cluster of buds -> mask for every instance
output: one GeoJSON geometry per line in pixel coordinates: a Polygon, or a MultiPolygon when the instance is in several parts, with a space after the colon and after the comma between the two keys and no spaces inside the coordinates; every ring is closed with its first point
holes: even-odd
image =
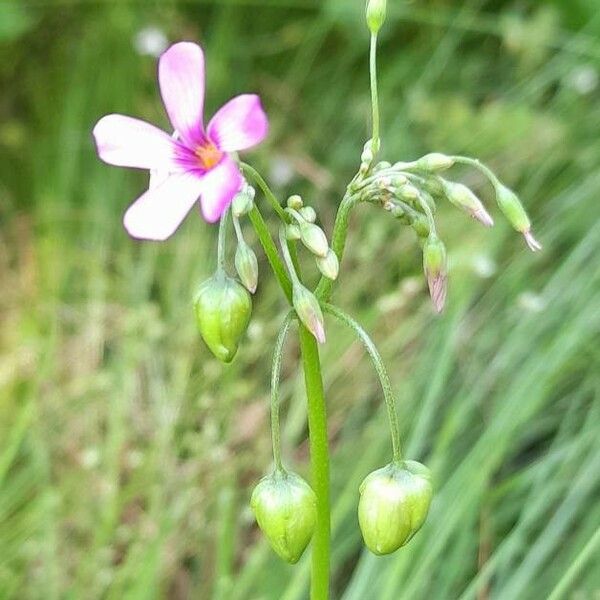
{"type": "Polygon", "coordinates": [[[391,163],[383,161],[371,167],[369,160],[373,161],[368,142],[362,157],[360,176],[351,185],[351,191],[360,195],[361,200],[381,205],[402,223],[412,228],[422,242],[424,270],[435,309],[441,313],[445,304],[448,274],[446,249],[436,230],[435,215],[437,201],[446,200],[486,227],[493,227],[494,221],[482,202],[470,188],[463,184],[446,179],[442,174],[457,164],[467,165],[478,169],[491,183],[495,191],[498,206],[513,228],[522,234],[529,248],[534,252],[542,248],[531,232],[531,223],[522,204],[514,192],[500,182],[490,170],[478,161],[467,157],[451,156],[440,153],[430,153],[415,161],[391,163]]]}

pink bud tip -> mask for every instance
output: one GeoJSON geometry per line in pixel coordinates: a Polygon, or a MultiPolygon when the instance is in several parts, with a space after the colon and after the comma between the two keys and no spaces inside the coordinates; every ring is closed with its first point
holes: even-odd
{"type": "Polygon", "coordinates": [[[312,332],[314,336],[320,344],[324,344],[326,340],[326,337],[324,328],[323,323],[317,320],[314,321],[311,333],[312,332]]]}
{"type": "Polygon", "coordinates": [[[542,250],[542,245],[537,241],[529,229],[528,231],[523,232],[524,237],[527,244],[531,251],[536,252],[542,250]]]}
{"type": "Polygon", "coordinates": [[[436,276],[428,279],[429,290],[434,307],[437,313],[441,313],[443,311],[445,304],[447,292],[447,276],[440,274],[436,276]]]}
{"type": "Polygon", "coordinates": [[[486,227],[490,228],[494,225],[494,221],[490,214],[483,208],[481,208],[473,213],[473,217],[486,227]]]}

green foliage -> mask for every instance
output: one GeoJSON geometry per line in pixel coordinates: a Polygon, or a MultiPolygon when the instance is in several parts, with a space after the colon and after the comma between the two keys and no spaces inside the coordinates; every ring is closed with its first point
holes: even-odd
{"type": "MultiPolygon", "coordinates": [[[[269,468],[268,379],[270,349],[284,311],[272,278],[265,278],[246,342],[232,366],[223,367],[200,343],[191,311],[193,291],[213,270],[217,231],[192,216],[170,244],[136,243],[121,228],[123,210],[147,183],[146,175],[105,167],[95,157],[90,131],[97,118],[112,111],[135,115],[166,126],[156,87],[154,57],[137,55],[133,41],[141,28],[159,25],[171,40],[196,38],[206,46],[209,89],[207,112],[238,91],[259,90],[272,121],[270,142],[251,158],[278,180],[281,200],[299,190],[328,232],[346,179],[356,170],[369,116],[364,2],[295,0],[191,3],[1,3],[0,8],[0,350],[0,598],[273,598],[290,600],[306,598],[309,565],[306,556],[294,568],[281,563],[258,537],[248,505],[252,484],[269,468]],[[290,164],[299,174],[288,181],[290,164]]],[[[327,324],[328,342],[323,348],[333,456],[334,593],[342,599],[499,598],[594,597],[600,588],[599,538],[600,296],[600,181],[599,25],[597,1],[497,2],[440,0],[429,3],[389,2],[381,55],[382,138],[386,155],[413,159],[434,148],[449,154],[478,154],[522,197],[545,249],[533,257],[500,219],[492,231],[468,224],[450,207],[440,208],[440,234],[449,247],[450,284],[447,311],[441,318],[432,316],[413,243],[391,217],[364,206],[356,210],[350,234],[356,239],[344,259],[345,281],[335,300],[352,311],[380,345],[399,398],[405,455],[431,466],[435,490],[429,518],[411,544],[388,558],[374,557],[362,545],[356,514],[361,480],[389,457],[389,438],[377,380],[352,338],[332,321],[327,324]]],[[[292,350],[284,365],[284,445],[296,449],[294,471],[306,469],[304,397],[292,350]]],[[[476,179],[467,182],[491,208],[492,194],[476,179]]]]}

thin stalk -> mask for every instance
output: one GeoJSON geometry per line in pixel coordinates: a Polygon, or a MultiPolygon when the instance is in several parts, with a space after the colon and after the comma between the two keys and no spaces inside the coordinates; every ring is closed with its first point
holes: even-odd
{"type": "Polygon", "coordinates": [[[298,261],[296,256],[292,257],[283,226],[281,227],[279,233],[279,239],[284,261],[291,279],[293,287],[297,285],[302,286],[302,284],[299,278],[297,270],[298,261]]]}
{"type": "Polygon", "coordinates": [[[498,179],[494,173],[487,166],[476,159],[460,156],[453,156],[452,158],[455,163],[468,165],[480,171],[490,182],[495,189],[497,189],[500,183],[498,179]]]}
{"type": "Polygon", "coordinates": [[[217,263],[219,269],[224,269],[225,265],[226,255],[227,224],[229,213],[229,208],[227,208],[222,215],[219,224],[218,240],[217,263]]]}
{"type": "Polygon", "coordinates": [[[322,305],[323,310],[336,318],[345,325],[351,329],[363,345],[371,360],[379,378],[383,392],[387,410],[392,443],[393,457],[394,463],[400,463],[402,458],[400,438],[400,431],[396,408],[396,401],[388,374],[380,354],[374,343],[364,329],[354,319],[339,308],[330,304],[324,303],[322,305]]]}
{"type": "Polygon", "coordinates": [[[318,346],[314,336],[300,323],[299,333],[307,399],[310,453],[312,480],[312,486],[317,498],[317,521],[312,543],[310,600],[327,600],[329,595],[330,551],[330,503],[329,458],[326,408],[318,346]]]}
{"type": "Polygon", "coordinates": [[[245,175],[251,177],[257,185],[258,185],[273,208],[282,221],[286,222],[286,218],[284,210],[274,194],[262,176],[251,166],[243,162],[239,162],[240,166],[245,175]]]}
{"type": "Polygon", "coordinates": [[[290,311],[286,316],[281,326],[276,342],[272,361],[271,382],[271,425],[273,452],[274,463],[276,471],[282,471],[283,467],[281,459],[280,411],[279,393],[282,357],[283,355],[283,349],[287,334],[294,315],[294,311],[290,311]]]}
{"type": "Polygon", "coordinates": [[[372,127],[373,153],[374,155],[379,151],[380,143],[380,126],[379,103],[378,93],[377,70],[377,34],[372,32],[370,44],[370,82],[371,92],[372,114],[372,127]]]}

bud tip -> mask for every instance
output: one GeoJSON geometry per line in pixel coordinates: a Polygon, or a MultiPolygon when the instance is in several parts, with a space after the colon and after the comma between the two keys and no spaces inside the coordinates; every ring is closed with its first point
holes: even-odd
{"type": "Polygon", "coordinates": [[[473,213],[473,217],[481,223],[484,227],[490,228],[494,226],[494,221],[490,214],[485,210],[486,209],[482,207],[473,213]]]}
{"type": "Polygon", "coordinates": [[[447,277],[441,273],[436,276],[428,277],[428,284],[431,297],[435,309],[438,314],[442,313],[445,306],[447,291],[447,277]]]}
{"type": "Polygon", "coordinates": [[[532,252],[536,252],[542,250],[542,246],[533,235],[530,229],[524,231],[523,234],[527,245],[532,252]]]}

